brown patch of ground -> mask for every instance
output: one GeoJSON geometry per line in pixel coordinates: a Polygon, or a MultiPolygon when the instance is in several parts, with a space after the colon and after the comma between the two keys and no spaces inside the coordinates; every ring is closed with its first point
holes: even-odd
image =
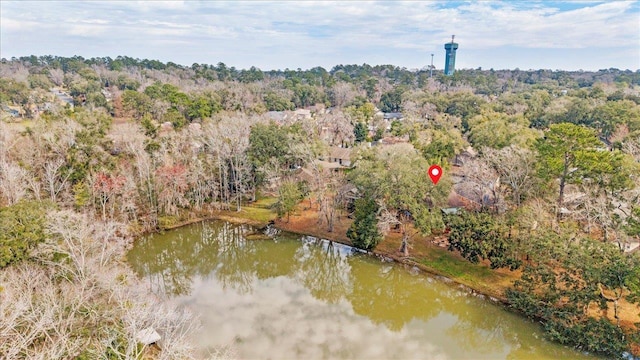
{"type": "MultiPolygon", "coordinates": [[[[620,319],[620,325],[624,328],[633,329],[636,327],[635,324],[640,323],[640,310],[636,304],[630,303],[624,299],[620,299],[618,303],[618,315],[620,319]]],[[[608,307],[605,311],[608,318],[614,321],[615,317],[614,305],[612,302],[608,302],[608,307]]]]}
{"type": "Polygon", "coordinates": [[[115,125],[122,124],[130,122],[132,122],[132,119],[124,117],[113,117],[112,120],[112,124],[115,125]]]}
{"type": "Polygon", "coordinates": [[[337,216],[334,222],[333,231],[329,231],[326,222],[318,222],[319,214],[317,209],[310,207],[309,202],[305,201],[299,204],[294,213],[289,218],[285,217],[275,220],[275,226],[283,230],[295,233],[313,236],[352,245],[346,235],[348,229],[352,222],[352,220],[345,216],[337,216]]]}

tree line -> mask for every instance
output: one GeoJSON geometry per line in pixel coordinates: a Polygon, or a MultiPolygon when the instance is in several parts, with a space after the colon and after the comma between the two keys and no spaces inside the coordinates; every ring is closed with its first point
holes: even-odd
{"type": "MultiPolygon", "coordinates": [[[[411,245],[420,235],[447,235],[449,248],[472,262],[487,262],[493,268],[521,269],[523,275],[506,294],[511,305],[531,317],[543,320],[550,338],[593,352],[618,355],[638,343],[636,326],[620,316],[620,304],[638,304],[640,269],[637,255],[620,251],[640,237],[640,72],[612,69],[590,72],[461,69],[451,77],[387,65],[338,65],[329,71],[322,68],[265,71],[255,68],[239,70],[224,64],[187,66],[126,57],[85,59],[44,56],[0,61],[0,105],[22,108],[20,118],[4,115],[0,127],[0,200],[3,229],[0,240],[0,264],[3,274],[24,264],[41,261],[34,255],[58,236],[52,229],[55,214],[66,211],[107,224],[117,222],[122,233],[166,228],[194,215],[218,211],[239,211],[260,196],[274,196],[277,215],[288,219],[302,200],[317,210],[318,224],[333,232],[336,222],[353,218],[347,235],[358,248],[374,249],[393,228],[401,232],[400,256],[411,257],[411,245]],[[338,147],[350,149],[352,169],[331,172],[321,160],[338,147]],[[468,209],[444,216],[452,194],[466,199],[468,209]],[[429,181],[425,171],[432,164],[441,164],[446,174],[436,186],[429,181]],[[74,107],[62,104],[51,91],[55,86],[73,97],[74,107]],[[386,119],[383,113],[402,113],[400,118],[386,119]],[[294,113],[303,107],[311,111],[309,116],[294,113]]],[[[53,252],[47,266],[69,261],[53,252]]]]}

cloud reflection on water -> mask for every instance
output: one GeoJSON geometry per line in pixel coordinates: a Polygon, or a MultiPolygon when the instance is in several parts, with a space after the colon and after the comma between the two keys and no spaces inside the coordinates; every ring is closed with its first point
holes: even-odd
{"type": "Polygon", "coordinates": [[[199,347],[205,351],[232,344],[240,358],[281,359],[291,358],[442,359],[541,359],[580,358],[581,354],[540,339],[540,329],[524,319],[484,300],[476,298],[456,287],[407,270],[400,266],[361,255],[353,255],[349,247],[312,238],[284,234],[276,240],[246,240],[245,235],[253,231],[251,227],[223,222],[205,222],[163,234],[150,236],[138,242],[128,257],[135,270],[148,279],[151,289],[173,296],[172,300],[200,314],[203,326],[196,339],[199,347]]]}

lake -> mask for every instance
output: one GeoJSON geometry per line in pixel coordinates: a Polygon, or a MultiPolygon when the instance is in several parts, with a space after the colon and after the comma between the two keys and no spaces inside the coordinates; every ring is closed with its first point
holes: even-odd
{"type": "Polygon", "coordinates": [[[231,346],[239,358],[250,359],[562,359],[595,359],[589,356],[543,339],[542,331],[538,325],[460,286],[409,267],[361,253],[347,246],[311,237],[281,233],[269,239],[247,240],[256,230],[250,226],[220,221],[207,221],[139,239],[128,255],[129,263],[153,292],[167,297],[169,301],[188,308],[199,316],[203,326],[193,340],[203,355],[225,346],[231,346]]]}

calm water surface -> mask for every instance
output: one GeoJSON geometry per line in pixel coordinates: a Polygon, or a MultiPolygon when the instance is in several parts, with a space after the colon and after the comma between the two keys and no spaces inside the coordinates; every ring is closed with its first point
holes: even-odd
{"type": "Polygon", "coordinates": [[[232,345],[239,357],[246,359],[312,359],[319,358],[342,359],[594,359],[573,350],[543,340],[541,330],[533,323],[486,300],[473,296],[463,289],[399,265],[354,252],[349,247],[313,238],[281,233],[272,240],[246,240],[245,236],[255,230],[251,227],[223,222],[204,222],[138,240],[127,257],[133,267],[154,292],[168,295],[172,301],[187,307],[200,316],[204,327],[194,339],[204,355],[219,347],[232,345]]]}

